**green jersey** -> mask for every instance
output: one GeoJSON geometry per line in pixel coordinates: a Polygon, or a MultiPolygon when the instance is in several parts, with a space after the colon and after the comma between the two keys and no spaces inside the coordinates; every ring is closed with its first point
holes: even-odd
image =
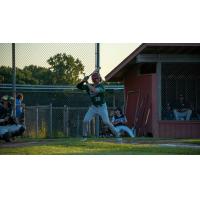
{"type": "Polygon", "coordinates": [[[90,97],[91,101],[94,106],[100,106],[105,103],[105,89],[103,85],[101,84],[95,85],[91,85],[96,88],[96,93],[91,92],[88,86],[82,82],[78,84],[77,83],[77,88],[81,90],[86,90],[88,94],[90,97]]]}

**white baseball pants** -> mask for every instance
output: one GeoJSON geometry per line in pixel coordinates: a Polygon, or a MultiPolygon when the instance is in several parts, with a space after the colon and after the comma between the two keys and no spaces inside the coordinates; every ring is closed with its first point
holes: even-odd
{"type": "Polygon", "coordinates": [[[89,109],[85,115],[83,122],[83,136],[85,136],[86,137],[88,133],[88,125],[91,120],[95,115],[99,115],[101,118],[104,124],[109,127],[109,128],[116,137],[119,137],[119,133],[110,121],[108,114],[107,106],[105,102],[102,106],[99,106],[97,107],[93,105],[89,107],[89,109]]]}

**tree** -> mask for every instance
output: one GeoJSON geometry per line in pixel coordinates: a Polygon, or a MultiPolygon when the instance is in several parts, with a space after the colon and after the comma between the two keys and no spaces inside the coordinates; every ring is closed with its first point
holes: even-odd
{"type": "MultiPolygon", "coordinates": [[[[35,65],[28,65],[30,66],[26,66],[22,69],[18,68],[16,68],[16,83],[19,84],[52,84],[52,76],[53,72],[50,71],[52,70],[43,67],[39,67],[35,65]]],[[[1,66],[0,69],[0,83],[12,83],[13,80],[12,69],[11,67],[1,66]]]]}
{"type": "Polygon", "coordinates": [[[59,53],[48,59],[47,62],[51,67],[49,68],[51,69],[53,73],[53,77],[52,78],[53,84],[75,84],[80,81],[79,77],[84,71],[84,67],[81,61],[77,58],[78,59],[73,58],[73,56],[59,53]]]}
{"type": "Polygon", "coordinates": [[[0,69],[0,78],[1,76],[0,81],[2,83],[12,83],[12,68],[10,67],[5,66],[1,66],[0,69]]]}
{"type": "MultiPolygon", "coordinates": [[[[47,61],[50,65],[52,67],[48,68],[42,67],[34,65],[25,66],[23,69],[17,68],[16,69],[16,83],[19,84],[39,84],[43,85],[56,84],[75,84],[80,81],[79,76],[83,73],[84,69],[83,65],[79,59],[75,59],[70,55],[66,55],[65,53],[63,54],[58,54],[54,56],[49,58],[47,61]]],[[[0,69],[0,83],[12,83],[12,79],[13,77],[12,72],[12,68],[11,67],[1,66],[0,69]]]]}
{"type": "Polygon", "coordinates": [[[23,72],[29,76],[30,78],[31,76],[31,80],[26,80],[31,84],[52,84],[52,73],[50,69],[34,65],[28,65],[30,66],[25,66],[23,70],[23,72]],[[33,83],[30,83],[31,82],[33,83]]]}

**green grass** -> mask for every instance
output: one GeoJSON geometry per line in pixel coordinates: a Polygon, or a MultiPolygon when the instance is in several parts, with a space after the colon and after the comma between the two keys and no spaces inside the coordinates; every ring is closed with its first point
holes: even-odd
{"type": "Polygon", "coordinates": [[[79,138],[50,139],[20,139],[10,144],[6,144],[1,141],[0,144],[0,154],[5,155],[200,155],[200,148],[180,147],[162,147],[157,144],[190,144],[200,145],[200,139],[192,140],[185,140],[181,139],[177,140],[167,139],[142,138],[128,139],[124,139],[125,143],[121,144],[117,144],[114,139],[90,139],[86,142],[81,142],[79,138]]]}

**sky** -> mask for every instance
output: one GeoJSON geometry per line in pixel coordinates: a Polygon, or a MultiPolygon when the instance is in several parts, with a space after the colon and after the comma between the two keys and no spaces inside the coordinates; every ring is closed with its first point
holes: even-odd
{"type": "MultiPolygon", "coordinates": [[[[83,63],[85,67],[85,71],[86,75],[91,73],[95,67],[95,43],[16,43],[16,66],[20,68],[33,64],[39,66],[45,67],[49,67],[48,63],[46,62],[48,58],[57,54],[58,53],[66,53],[67,55],[71,55],[75,58],[79,58],[83,63]]],[[[139,46],[139,43],[100,43],[100,60],[101,74],[103,78],[123,60],[139,46]]],[[[5,43],[0,43],[0,66],[4,65],[7,66],[12,66],[11,57],[11,44],[5,43]]]]}

